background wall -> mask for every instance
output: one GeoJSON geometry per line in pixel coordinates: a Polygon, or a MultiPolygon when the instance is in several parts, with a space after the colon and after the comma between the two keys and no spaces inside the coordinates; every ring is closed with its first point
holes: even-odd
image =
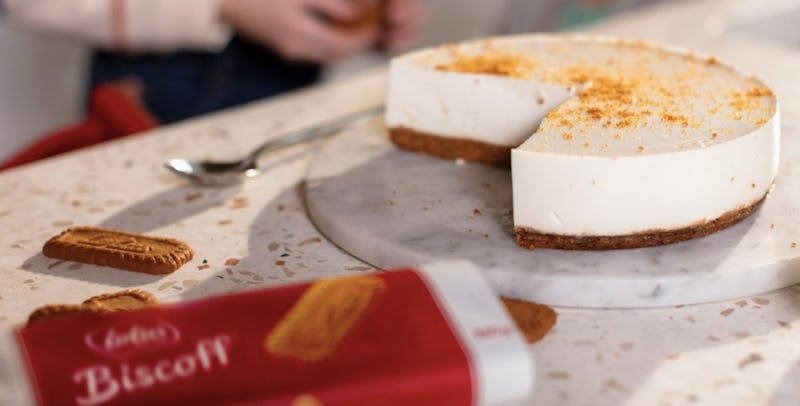
{"type": "Polygon", "coordinates": [[[81,116],[82,108],[82,87],[86,50],[78,45],[21,29],[0,18],[0,160],[27,144],[34,137],[78,120],[81,116]]]}

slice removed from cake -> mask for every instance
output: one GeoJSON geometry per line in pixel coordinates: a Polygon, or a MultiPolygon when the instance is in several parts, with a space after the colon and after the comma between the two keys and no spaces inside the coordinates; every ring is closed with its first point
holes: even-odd
{"type": "Polygon", "coordinates": [[[605,37],[570,35],[531,35],[479,41],[419,51],[392,61],[386,119],[393,141],[401,147],[449,158],[461,158],[502,165],[511,148],[515,229],[518,243],[525,248],[603,249],[630,248],[670,243],[706,235],[729,226],[748,216],[766,196],[777,173],[779,149],[779,120],[777,99],[766,84],[710,57],[648,43],[605,37]]]}
{"type": "Polygon", "coordinates": [[[531,53],[516,49],[497,51],[488,40],[466,45],[426,49],[396,58],[392,61],[387,104],[386,119],[392,141],[402,148],[450,159],[462,159],[507,167],[510,163],[510,150],[519,145],[533,133],[548,112],[574,95],[577,89],[574,85],[536,80],[534,76],[538,63],[531,53]]]}

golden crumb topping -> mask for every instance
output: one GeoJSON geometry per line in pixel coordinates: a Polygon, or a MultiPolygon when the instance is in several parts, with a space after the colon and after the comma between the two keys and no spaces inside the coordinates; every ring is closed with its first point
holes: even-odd
{"type": "MultiPolygon", "coordinates": [[[[675,52],[645,43],[624,41],[605,43],[586,42],[528,43],[518,46],[488,41],[469,47],[447,47],[444,60],[436,59],[429,65],[440,71],[503,76],[517,79],[564,85],[568,93],[574,95],[550,110],[529,145],[535,151],[567,150],[583,154],[596,153],[614,155],[637,153],[655,153],[672,149],[698,148],[721,142],[766,124],[776,111],[777,105],[773,92],[754,77],[746,77],[713,57],[700,57],[690,53],[675,52]]],[[[563,97],[544,90],[532,97],[537,106],[552,102],[552,97],[563,97]]]]}
{"type": "Polygon", "coordinates": [[[606,58],[580,56],[569,58],[536,55],[539,63],[531,79],[577,87],[577,97],[569,100],[548,113],[537,133],[539,139],[533,142],[532,149],[539,151],[549,151],[557,140],[547,134],[562,133],[564,129],[570,129],[570,137],[558,137],[559,143],[575,143],[567,149],[580,154],[579,146],[601,153],[611,145],[616,153],[645,153],[644,145],[659,145],[658,151],[671,144],[680,149],[700,147],[731,137],[747,128],[756,128],[766,124],[775,111],[775,96],[770,89],[753,78],[736,77],[736,72],[712,58],[702,59],[641,46],[622,47],[623,52],[608,51],[606,58]]]}
{"type": "Polygon", "coordinates": [[[436,66],[436,70],[463,73],[474,73],[494,75],[525,79],[530,77],[532,71],[536,66],[535,61],[532,57],[521,54],[496,51],[488,51],[478,55],[463,55],[454,50],[453,59],[450,63],[442,64],[436,66]]]}
{"type": "Polygon", "coordinates": [[[728,104],[734,109],[733,118],[736,119],[742,119],[742,115],[754,110],[761,108],[763,98],[770,98],[775,96],[770,89],[763,86],[758,86],[750,89],[745,92],[734,91],[730,91],[727,97],[729,101],[728,104]]]}

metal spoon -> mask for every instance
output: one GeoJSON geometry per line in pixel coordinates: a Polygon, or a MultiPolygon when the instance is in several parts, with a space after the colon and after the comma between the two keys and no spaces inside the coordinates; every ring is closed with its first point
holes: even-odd
{"type": "Polygon", "coordinates": [[[288,134],[282,137],[265,142],[242,159],[234,161],[194,161],[182,158],[174,158],[163,164],[166,168],[177,175],[205,185],[226,185],[238,182],[245,178],[255,177],[260,173],[256,163],[262,153],[280,149],[336,133],[343,130],[356,121],[360,119],[381,114],[384,110],[383,105],[371,109],[358,112],[315,126],[288,134]]]}

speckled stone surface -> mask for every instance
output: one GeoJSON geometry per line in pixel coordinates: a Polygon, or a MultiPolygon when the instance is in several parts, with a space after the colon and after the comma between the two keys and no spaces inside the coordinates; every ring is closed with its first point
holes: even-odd
{"type": "Polygon", "coordinates": [[[270,155],[262,161],[267,174],[237,186],[222,188],[194,187],[168,173],[161,165],[167,159],[178,156],[231,158],[245,153],[265,139],[375,105],[382,97],[384,72],[375,72],[351,81],[305,91],[276,100],[198,119],[6,172],[0,173],[0,262],[0,325],[9,327],[23,322],[34,308],[49,303],[78,303],[91,296],[134,287],[150,291],[166,302],[186,300],[247,289],[312,279],[325,275],[357,273],[374,269],[326,242],[306,216],[299,185],[320,142],[293,147],[270,155]],[[46,258],[40,252],[45,241],[67,227],[89,225],[180,239],[196,249],[194,259],[170,275],[150,275],[46,258]],[[327,107],[320,111],[319,102],[327,107]]]}
{"type": "MultiPolygon", "coordinates": [[[[385,71],[165,128],[143,135],[0,174],[0,326],[7,329],[22,322],[33,309],[46,303],[77,302],[94,295],[132,287],[150,290],[162,301],[178,301],[331,275],[364,272],[373,268],[350,256],[325,239],[306,216],[300,186],[319,143],[300,146],[267,157],[268,173],[235,189],[203,189],[187,186],[161,169],[161,162],[175,156],[228,158],[241,154],[268,138],[376,104],[383,100],[385,71]],[[174,273],[159,277],[47,259],[39,254],[44,241],[67,226],[81,224],[102,225],[182,239],[198,251],[194,260],[174,273]]],[[[538,375],[535,396],[519,404],[560,405],[672,405],[695,404],[800,405],[800,287],[795,286],[756,296],[700,305],[632,310],[555,308],[560,315],[555,330],[531,348],[536,357],[538,375]]],[[[765,77],[781,98],[785,135],[798,134],[800,113],[799,58],[783,47],[743,39],[697,33],[708,25],[716,27],[725,10],[743,18],[759,14],[752,10],[765,2],[678,1],[610,21],[596,30],[682,44],[717,53],[765,77]]]]}
{"type": "Polygon", "coordinates": [[[797,246],[800,228],[800,139],[793,132],[783,138],[783,160],[777,181],[769,197],[756,213],[737,225],[707,237],[675,244],[639,249],[585,252],[547,249],[527,250],[516,245],[513,227],[510,171],[479,164],[455,162],[404,151],[391,146],[382,120],[378,119],[340,134],[323,147],[311,167],[307,181],[307,202],[310,215],[323,233],[345,250],[373,265],[387,269],[453,259],[469,259],[483,268],[494,287],[501,294],[552,305],[576,307],[645,307],[687,304],[729,299],[770,291],[800,282],[800,250],[797,246]]]}

